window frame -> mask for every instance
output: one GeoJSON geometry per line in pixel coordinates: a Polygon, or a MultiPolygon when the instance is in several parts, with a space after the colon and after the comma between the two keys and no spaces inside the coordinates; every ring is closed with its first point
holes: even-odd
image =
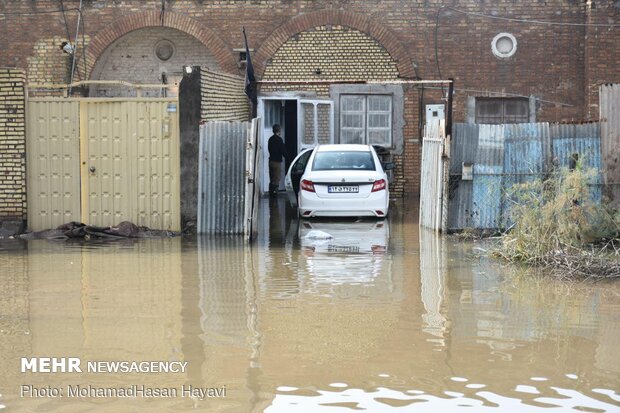
{"type": "MultiPolygon", "coordinates": [[[[385,148],[391,155],[398,155],[403,153],[405,141],[405,87],[401,84],[382,83],[360,84],[340,84],[336,83],[329,86],[329,94],[330,98],[334,103],[334,143],[340,142],[340,96],[344,94],[360,94],[367,95],[371,94],[388,95],[392,97],[392,148],[385,148]]],[[[413,143],[419,143],[417,140],[413,143]]]]}
{"type": "Polygon", "coordinates": [[[492,124],[496,125],[503,124],[510,124],[527,123],[531,122],[531,117],[530,98],[524,97],[475,97],[474,118],[474,124],[492,124]],[[489,115],[482,115],[480,108],[479,103],[484,102],[494,102],[494,101],[501,105],[500,106],[499,115],[495,116],[489,115]],[[524,116],[520,118],[513,115],[506,115],[506,103],[520,102],[524,105],[526,112],[524,116]],[[492,118],[496,118],[498,120],[489,122],[492,118]]]}
{"type": "Polygon", "coordinates": [[[387,93],[350,93],[344,92],[339,95],[338,110],[339,114],[338,125],[338,142],[342,143],[343,130],[363,130],[363,140],[360,144],[370,144],[383,146],[390,149],[395,147],[394,138],[394,98],[393,94],[387,93]],[[388,98],[389,105],[389,109],[384,111],[378,110],[369,110],[369,100],[373,97],[383,97],[388,98]],[[343,118],[348,114],[363,114],[363,128],[344,126],[343,118]],[[349,110],[344,110],[343,101],[350,97],[363,97],[362,110],[355,111],[349,110]],[[387,144],[369,143],[369,133],[374,130],[387,131],[387,144]],[[388,127],[373,127],[369,126],[369,119],[371,115],[388,115],[388,127]]]}

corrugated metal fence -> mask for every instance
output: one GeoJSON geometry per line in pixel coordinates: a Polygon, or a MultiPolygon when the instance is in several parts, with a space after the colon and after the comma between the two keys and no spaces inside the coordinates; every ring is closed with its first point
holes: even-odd
{"type": "Polygon", "coordinates": [[[606,192],[612,201],[612,205],[620,206],[620,162],[617,155],[620,154],[620,84],[607,84],[601,85],[599,94],[600,104],[601,138],[601,150],[604,155],[602,161],[604,182],[606,186],[606,192]]]}
{"type": "Polygon", "coordinates": [[[246,178],[246,143],[248,138],[249,122],[236,122],[213,121],[202,125],[200,131],[199,161],[198,216],[198,233],[211,234],[242,234],[244,230],[244,221],[246,178]]]}
{"type": "MultiPolygon", "coordinates": [[[[568,167],[576,153],[584,167],[601,170],[600,128],[598,123],[568,125],[568,124],[528,123],[524,124],[491,125],[454,124],[454,136],[451,143],[450,176],[449,185],[448,230],[454,231],[468,228],[485,229],[505,228],[509,226],[507,191],[515,184],[536,180],[558,167],[568,167]],[[463,173],[470,168],[473,174],[463,173]]],[[[593,184],[593,198],[597,200],[601,198],[601,182],[598,178],[593,184]]]]}

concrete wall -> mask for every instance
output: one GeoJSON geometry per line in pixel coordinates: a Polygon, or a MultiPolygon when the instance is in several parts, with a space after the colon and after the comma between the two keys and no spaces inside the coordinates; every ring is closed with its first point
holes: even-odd
{"type": "Polygon", "coordinates": [[[25,153],[26,148],[25,133],[25,106],[24,93],[25,75],[24,71],[18,69],[0,68],[0,221],[22,221],[26,219],[26,176],[25,153]]]}

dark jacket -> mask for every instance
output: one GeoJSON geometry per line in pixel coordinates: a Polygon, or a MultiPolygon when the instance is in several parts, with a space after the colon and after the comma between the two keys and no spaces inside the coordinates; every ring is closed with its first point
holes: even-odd
{"type": "Polygon", "coordinates": [[[274,134],[270,137],[268,141],[269,161],[276,162],[280,162],[284,159],[286,154],[286,150],[284,142],[280,136],[274,134]]]}

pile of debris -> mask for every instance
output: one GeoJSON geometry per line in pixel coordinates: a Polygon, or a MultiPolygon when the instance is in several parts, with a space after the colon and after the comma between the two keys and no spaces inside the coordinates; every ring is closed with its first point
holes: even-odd
{"type": "Polygon", "coordinates": [[[148,238],[171,237],[182,235],[180,232],[161,230],[153,230],[143,226],[138,226],[128,221],[124,221],[116,226],[106,227],[100,227],[87,225],[77,222],[70,222],[60,226],[55,229],[27,233],[19,235],[19,238],[28,240],[41,239],[83,239],[87,240],[92,239],[111,239],[134,238],[148,238]]]}

